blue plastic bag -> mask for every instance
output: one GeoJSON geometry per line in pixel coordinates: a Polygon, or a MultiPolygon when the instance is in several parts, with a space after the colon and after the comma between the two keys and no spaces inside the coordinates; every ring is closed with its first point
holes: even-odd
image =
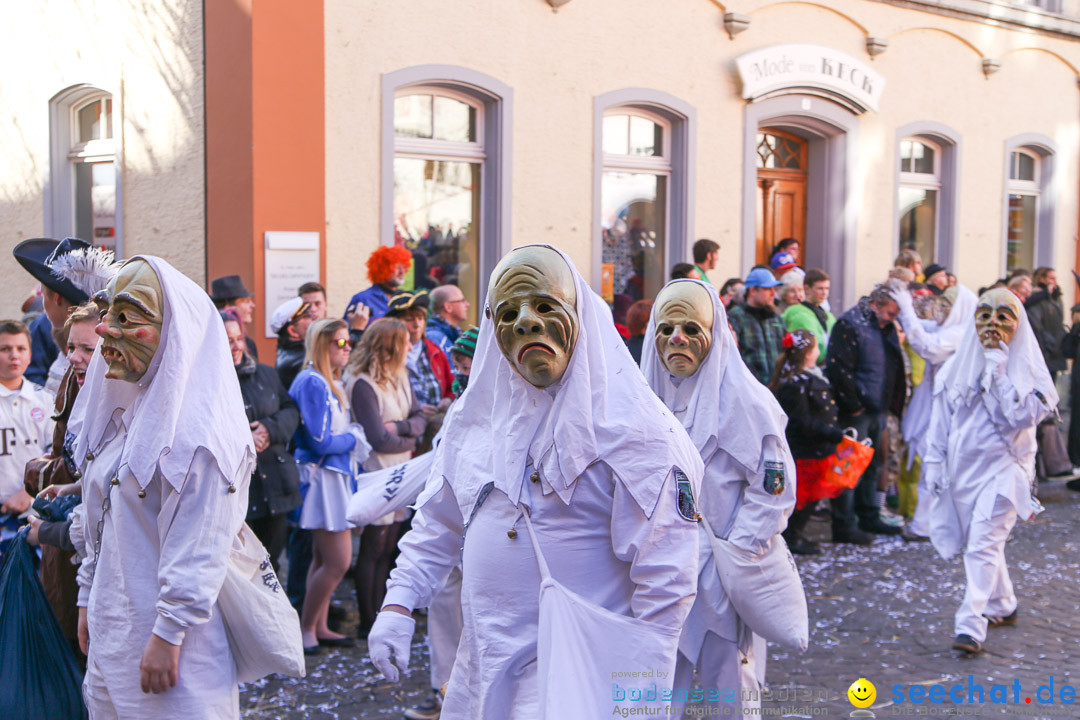
{"type": "Polygon", "coordinates": [[[23,528],[11,543],[0,565],[0,686],[0,718],[18,718],[22,720],[84,720],[88,715],[81,696],[82,674],[76,659],[52,611],[34,567],[33,550],[26,542],[27,529],[23,528]]]}

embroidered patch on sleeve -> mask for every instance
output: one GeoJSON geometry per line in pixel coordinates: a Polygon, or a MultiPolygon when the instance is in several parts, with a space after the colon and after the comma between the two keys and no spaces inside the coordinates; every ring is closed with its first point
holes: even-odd
{"type": "Polygon", "coordinates": [[[677,486],[677,497],[678,513],[686,520],[692,522],[700,522],[700,516],[697,510],[696,503],[691,484],[687,476],[680,470],[675,470],[675,475],[677,486]]]}
{"type": "Polygon", "coordinates": [[[785,486],[785,471],[783,462],[769,461],[765,461],[764,488],[766,492],[772,495],[778,495],[784,492],[785,486]]]}

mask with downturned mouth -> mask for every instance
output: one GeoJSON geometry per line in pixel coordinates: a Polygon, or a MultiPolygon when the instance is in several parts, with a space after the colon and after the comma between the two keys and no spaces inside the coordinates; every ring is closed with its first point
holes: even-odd
{"type": "Polygon", "coordinates": [[[137,382],[144,376],[159,346],[163,317],[163,294],[159,278],[150,264],[140,258],[127,262],[105,289],[97,293],[93,299],[98,308],[100,321],[95,330],[102,339],[101,353],[108,367],[106,378],[137,382]]]}
{"type": "Polygon", "coordinates": [[[997,288],[984,293],[980,298],[975,313],[975,323],[980,344],[987,349],[998,349],[1002,343],[1009,345],[1017,332],[1019,325],[1020,314],[1023,310],[1019,300],[1009,289],[997,288]]]}
{"type": "Polygon", "coordinates": [[[677,282],[669,285],[661,291],[656,300],[656,310],[655,347],[662,362],[669,372],[676,377],[689,377],[696,373],[711,349],[714,311],[709,293],[705,288],[695,282],[677,282]]]}
{"type": "Polygon", "coordinates": [[[536,387],[545,388],[561,380],[570,361],[577,339],[579,324],[576,289],[573,275],[568,265],[555,250],[544,247],[528,247],[510,252],[495,268],[489,286],[488,311],[494,323],[494,332],[497,345],[510,364],[521,377],[536,387]]]}

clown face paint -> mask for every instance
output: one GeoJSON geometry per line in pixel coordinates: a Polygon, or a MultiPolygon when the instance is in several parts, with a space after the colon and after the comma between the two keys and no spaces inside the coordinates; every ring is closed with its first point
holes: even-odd
{"type": "Polygon", "coordinates": [[[976,328],[980,344],[989,349],[999,348],[1002,343],[1009,345],[1018,329],[1020,314],[1023,310],[1018,299],[1009,289],[997,288],[984,293],[980,298],[975,315],[976,328]]]}
{"type": "Polygon", "coordinates": [[[671,374],[677,377],[690,377],[695,373],[710,351],[712,342],[713,310],[711,299],[707,290],[698,284],[691,282],[676,282],[663,289],[656,300],[656,314],[655,345],[662,362],[671,374]]]}
{"type": "Polygon", "coordinates": [[[528,247],[509,253],[498,265],[492,275],[489,287],[489,310],[494,321],[496,343],[511,365],[529,384],[543,388],[558,382],[566,371],[576,343],[579,322],[576,307],[577,296],[573,276],[568,265],[556,251],[542,247],[528,247]]]}
{"type": "Polygon", "coordinates": [[[101,347],[102,356],[108,365],[107,378],[135,382],[142,378],[149,366],[159,345],[163,318],[163,295],[160,281],[152,267],[145,261],[137,259],[125,264],[106,288],[95,295],[93,299],[99,310],[100,322],[95,330],[103,340],[101,347]]]}

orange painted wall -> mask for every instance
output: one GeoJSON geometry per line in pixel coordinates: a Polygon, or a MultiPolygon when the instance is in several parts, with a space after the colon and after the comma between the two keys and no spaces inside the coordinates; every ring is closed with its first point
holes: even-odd
{"type": "Polygon", "coordinates": [[[325,277],[325,134],[323,0],[258,0],[217,0],[206,4],[207,86],[207,278],[240,273],[247,287],[257,294],[256,316],[248,331],[258,344],[261,361],[273,365],[276,341],[263,337],[266,317],[264,278],[264,232],[269,231],[319,232],[321,264],[319,282],[325,277]]]}

